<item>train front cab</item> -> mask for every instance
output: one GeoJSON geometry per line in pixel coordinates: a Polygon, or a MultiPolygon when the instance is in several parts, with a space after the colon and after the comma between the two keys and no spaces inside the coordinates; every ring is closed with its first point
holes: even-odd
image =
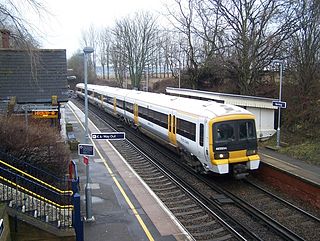
{"type": "Polygon", "coordinates": [[[209,123],[209,146],[211,163],[214,171],[220,174],[229,173],[233,173],[236,178],[243,178],[248,174],[248,170],[253,170],[259,168],[260,158],[257,154],[257,140],[254,116],[248,114],[244,115],[232,115],[211,119],[209,123]]]}

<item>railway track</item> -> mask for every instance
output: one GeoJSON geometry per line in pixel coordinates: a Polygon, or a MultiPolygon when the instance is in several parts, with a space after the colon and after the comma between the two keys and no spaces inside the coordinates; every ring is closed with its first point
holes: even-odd
{"type": "MultiPolygon", "coordinates": [[[[133,140],[136,146],[145,151],[149,157],[150,156],[157,160],[157,164],[151,164],[150,159],[126,142],[117,142],[113,143],[130,164],[180,221],[196,240],[210,240],[218,238],[223,240],[315,240],[310,238],[314,235],[305,236],[300,232],[296,232],[296,227],[282,225],[275,215],[270,217],[263,211],[259,210],[242,198],[239,194],[225,191],[231,189],[226,185],[225,189],[221,187],[221,178],[216,177],[211,179],[192,173],[177,161],[178,157],[153,141],[130,129],[125,129],[127,138],[133,140]],[[195,201],[194,196],[199,200],[195,201]],[[127,150],[126,152],[122,153],[123,150],[127,150]]],[[[94,110],[95,114],[90,113],[90,118],[96,119],[96,125],[106,130],[106,124],[101,120],[110,117],[100,110],[96,108],[94,110]]],[[[119,122],[111,119],[107,121],[113,123],[114,127],[119,127],[119,122]]],[[[247,189],[249,185],[244,184],[241,188],[242,192],[247,189]]],[[[257,196],[253,196],[258,200],[257,196]]]]}
{"type": "Polygon", "coordinates": [[[315,240],[319,239],[320,227],[320,218],[307,212],[296,205],[295,205],[272,193],[265,188],[257,184],[253,181],[246,180],[242,182],[227,183],[223,184],[223,188],[238,197],[242,197],[240,198],[249,205],[255,208],[269,217],[273,217],[277,222],[281,224],[285,227],[290,230],[294,230],[296,234],[303,238],[305,240],[315,240]]]}

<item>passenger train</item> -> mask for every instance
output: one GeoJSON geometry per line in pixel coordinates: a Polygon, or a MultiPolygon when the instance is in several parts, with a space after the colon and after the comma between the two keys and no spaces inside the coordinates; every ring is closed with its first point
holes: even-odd
{"type": "MultiPolygon", "coordinates": [[[[243,178],[252,170],[258,169],[260,161],[260,157],[257,153],[257,139],[254,115],[242,108],[233,105],[223,104],[212,101],[205,101],[186,98],[154,93],[95,85],[88,84],[87,88],[89,101],[110,113],[121,118],[128,123],[162,142],[172,147],[180,153],[183,160],[195,170],[202,173],[233,174],[237,178],[243,178]]],[[[76,92],[79,97],[84,98],[85,93],[84,84],[79,83],[76,87],[76,92]]]]}

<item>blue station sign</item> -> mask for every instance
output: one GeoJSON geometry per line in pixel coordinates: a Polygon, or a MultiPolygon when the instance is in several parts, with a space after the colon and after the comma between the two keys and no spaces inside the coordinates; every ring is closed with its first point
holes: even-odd
{"type": "Polygon", "coordinates": [[[287,103],[282,101],[272,101],[273,106],[279,107],[285,109],[287,105],[287,103]]]}
{"type": "Polygon", "coordinates": [[[79,144],[78,147],[78,154],[81,156],[94,156],[94,148],[92,144],[79,144]]]}
{"type": "Polygon", "coordinates": [[[124,140],[125,138],[125,132],[110,132],[106,133],[92,133],[91,135],[92,139],[99,140],[124,140]]]}

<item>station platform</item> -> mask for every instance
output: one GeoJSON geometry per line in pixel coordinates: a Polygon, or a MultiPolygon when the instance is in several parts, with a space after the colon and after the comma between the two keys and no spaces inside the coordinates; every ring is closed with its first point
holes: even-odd
{"type": "MultiPolygon", "coordinates": [[[[84,222],[84,241],[146,241],[150,240],[171,241],[193,240],[170,212],[157,197],[130,167],[123,158],[113,147],[108,141],[104,140],[93,141],[95,149],[95,156],[89,159],[89,171],[91,183],[92,197],[92,209],[93,220],[84,222]]],[[[73,103],[69,101],[63,110],[62,117],[66,123],[71,123],[73,127],[73,133],[79,142],[83,144],[84,130],[84,115],[73,103]]],[[[87,216],[85,198],[86,167],[82,159],[77,153],[73,153],[73,160],[77,163],[80,180],[81,212],[83,217],[87,216]]],[[[92,132],[100,132],[89,119],[88,129],[92,132]]]]}
{"type": "Polygon", "coordinates": [[[318,188],[320,193],[320,166],[313,165],[294,158],[289,157],[274,150],[266,147],[259,148],[259,153],[262,162],[277,169],[281,171],[289,174],[307,183],[309,183],[318,188]]]}

